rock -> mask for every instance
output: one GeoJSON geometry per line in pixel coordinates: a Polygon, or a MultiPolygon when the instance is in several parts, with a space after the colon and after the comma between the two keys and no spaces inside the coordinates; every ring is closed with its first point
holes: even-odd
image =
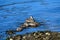
{"type": "Polygon", "coordinates": [[[55,32],[45,31],[40,31],[31,33],[27,34],[21,35],[16,35],[10,38],[10,36],[8,40],[12,38],[15,40],[60,40],[60,33],[59,32],[55,32]]]}
{"type": "Polygon", "coordinates": [[[8,30],[7,29],[6,34],[10,35],[15,34],[15,31],[13,30],[8,30]]]}
{"type": "Polygon", "coordinates": [[[15,37],[14,35],[14,40],[21,40],[22,38],[22,36],[20,35],[16,35],[15,37]]]}

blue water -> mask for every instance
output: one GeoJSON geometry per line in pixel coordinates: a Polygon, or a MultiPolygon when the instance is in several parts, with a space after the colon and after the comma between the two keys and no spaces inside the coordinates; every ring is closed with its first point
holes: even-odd
{"type": "Polygon", "coordinates": [[[5,36],[6,36],[4,31],[8,30],[9,29],[15,29],[21,25],[22,22],[23,24],[28,17],[29,19],[29,16],[33,16],[34,18],[37,22],[42,22],[40,21],[44,22],[45,25],[40,26],[36,28],[29,28],[25,29],[21,32],[17,33],[18,34],[22,34],[23,36],[23,34],[32,32],[37,31],[43,31],[48,30],[53,31],[60,32],[60,0],[0,0],[0,32],[3,32],[1,33],[0,34],[2,34],[4,38],[0,38],[0,40],[5,40],[5,36]]]}

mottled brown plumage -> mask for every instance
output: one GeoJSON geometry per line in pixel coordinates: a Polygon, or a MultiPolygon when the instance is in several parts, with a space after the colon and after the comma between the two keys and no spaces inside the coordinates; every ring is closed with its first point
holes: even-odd
{"type": "Polygon", "coordinates": [[[37,27],[41,24],[38,22],[37,23],[31,15],[30,18],[29,18],[24,22],[26,23],[24,23],[19,27],[15,30],[20,31],[21,31],[25,28],[32,27],[37,27]]]}

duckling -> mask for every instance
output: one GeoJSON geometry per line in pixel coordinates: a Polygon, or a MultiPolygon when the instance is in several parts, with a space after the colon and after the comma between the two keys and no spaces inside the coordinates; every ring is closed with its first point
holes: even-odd
{"type": "Polygon", "coordinates": [[[31,16],[27,19],[26,20],[27,23],[32,22],[34,22],[35,21],[33,17],[31,16]]]}
{"type": "Polygon", "coordinates": [[[26,26],[35,27],[39,26],[40,23],[36,22],[35,21],[33,17],[31,15],[30,18],[25,21],[27,22],[23,24],[26,26]]]}
{"type": "Polygon", "coordinates": [[[20,27],[15,30],[20,31],[21,31],[25,28],[30,27],[36,27],[40,25],[40,23],[36,22],[35,21],[33,17],[31,15],[30,18],[29,18],[24,22],[26,23],[23,23],[20,27]]]}

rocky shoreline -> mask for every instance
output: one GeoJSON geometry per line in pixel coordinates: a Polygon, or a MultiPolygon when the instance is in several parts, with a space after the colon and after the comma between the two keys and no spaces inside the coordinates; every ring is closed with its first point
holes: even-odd
{"type": "Polygon", "coordinates": [[[58,32],[45,31],[37,31],[39,32],[28,33],[30,34],[19,35],[21,34],[18,35],[7,37],[6,40],[60,40],[60,33],[58,32]]]}

